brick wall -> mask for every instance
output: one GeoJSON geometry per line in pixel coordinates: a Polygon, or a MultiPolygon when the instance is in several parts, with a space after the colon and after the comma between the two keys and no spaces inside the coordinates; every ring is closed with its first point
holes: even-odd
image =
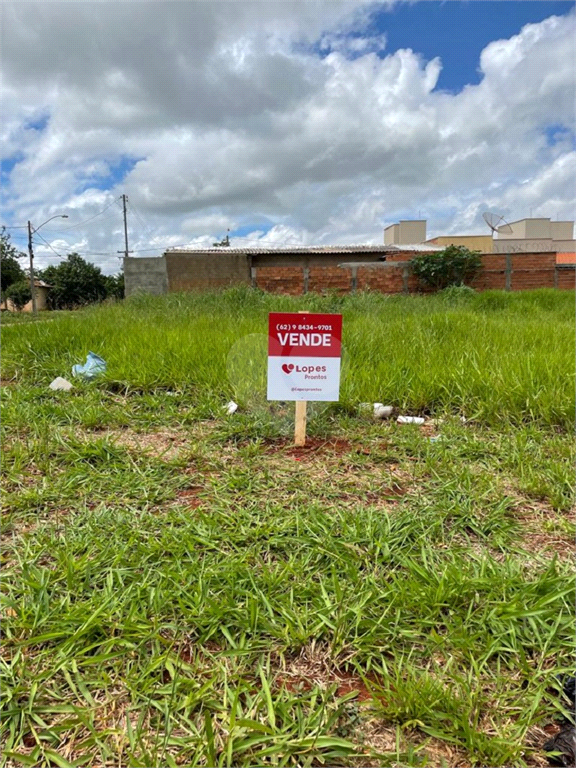
{"type": "MultiPolygon", "coordinates": [[[[307,269],[307,289],[312,292],[333,291],[340,293],[349,293],[352,287],[351,280],[351,275],[338,266],[328,266],[330,267],[314,266],[307,269]]],[[[306,270],[304,274],[306,278],[306,270]]]]}
{"type": "Polygon", "coordinates": [[[558,265],[556,269],[556,288],[564,290],[574,290],[576,287],[576,267],[573,265],[558,265]]]}
{"type": "MultiPolygon", "coordinates": [[[[367,289],[388,293],[424,292],[410,269],[410,259],[416,254],[408,251],[388,255],[385,262],[370,259],[346,262],[350,254],[304,255],[267,254],[249,257],[241,253],[168,253],[162,258],[128,258],[123,261],[127,295],[141,291],[157,293],[227,287],[237,283],[251,284],[267,292],[300,295],[309,292],[334,291],[341,294],[367,289]]],[[[571,290],[575,289],[575,266],[571,264],[556,264],[556,253],[536,253],[494,254],[482,255],[483,270],[471,284],[476,289],[526,290],[543,287],[571,290]]]]}
{"type": "Polygon", "coordinates": [[[300,295],[304,293],[304,267],[285,267],[275,266],[273,267],[261,267],[252,269],[252,280],[254,285],[262,290],[272,293],[280,293],[294,295],[300,295]]]}
{"type": "MultiPolygon", "coordinates": [[[[345,263],[338,267],[331,265],[307,267],[299,266],[286,267],[278,265],[252,268],[252,284],[268,292],[300,295],[309,292],[334,291],[344,293],[367,289],[386,293],[425,292],[411,272],[409,259],[415,254],[404,252],[387,258],[385,262],[361,263],[345,263]]],[[[575,268],[571,265],[556,265],[555,253],[524,253],[520,254],[486,254],[482,256],[483,269],[470,285],[479,290],[499,289],[504,290],[528,290],[541,287],[556,287],[562,289],[575,289],[575,268]]]]}
{"type": "Polygon", "coordinates": [[[403,293],[407,288],[405,281],[408,277],[407,264],[406,262],[394,264],[386,263],[379,266],[361,266],[357,268],[357,290],[363,290],[367,289],[379,291],[385,293],[403,293]]]}
{"type": "Polygon", "coordinates": [[[554,287],[555,281],[556,257],[556,253],[527,253],[509,255],[508,259],[511,264],[511,290],[528,290],[543,287],[554,287]]]}
{"type": "Polygon", "coordinates": [[[506,274],[506,255],[497,255],[487,254],[482,256],[482,270],[471,283],[471,286],[478,290],[500,289],[504,291],[507,287],[506,274]]]}

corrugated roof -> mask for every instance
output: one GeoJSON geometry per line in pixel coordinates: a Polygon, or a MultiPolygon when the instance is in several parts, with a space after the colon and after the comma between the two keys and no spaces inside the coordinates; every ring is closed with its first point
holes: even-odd
{"type": "Polygon", "coordinates": [[[424,244],[402,245],[325,245],[262,247],[255,248],[245,247],[240,248],[228,247],[194,248],[181,248],[167,249],[165,253],[229,253],[249,255],[264,255],[281,253],[290,254],[294,253],[325,254],[385,253],[408,251],[413,252],[419,251],[426,252],[437,252],[440,248],[424,244]]]}
{"type": "Polygon", "coordinates": [[[338,263],[338,267],[347,268],[367,267],[372,268],[397,268],[401,266],[409,264],[409,260],[405,261],[367,261],[365,262],[359,261],[338,263]]]}

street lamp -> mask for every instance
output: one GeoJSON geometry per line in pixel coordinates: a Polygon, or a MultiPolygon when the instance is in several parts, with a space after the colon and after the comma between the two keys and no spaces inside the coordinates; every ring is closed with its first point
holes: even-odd
{"type": "Polygon", "coordinates": [[[32,234],[36,232],[46,224],[56,218],[68,218],[68,215],[64,214],[62,215],[56,215],[47,220],[37,228],[33,228],[30,221],[28,221],[28,246],[30,261],[30,276],[31,294],[33,315],[37,315],[37,306],[36,299],[35,282],[33,261],[34,255],[33,251],[32,234]]]}

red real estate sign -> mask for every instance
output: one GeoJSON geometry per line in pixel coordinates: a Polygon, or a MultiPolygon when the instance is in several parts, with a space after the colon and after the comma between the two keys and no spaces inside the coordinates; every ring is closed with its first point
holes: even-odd
{"type": "Polygon", "coordinates": [[[268,382],[267,394],[268,400],[297,401],[338,401],[339,395],[342,324],[342,316],[334,314],[292,313],[269,313],[268,382]]]}

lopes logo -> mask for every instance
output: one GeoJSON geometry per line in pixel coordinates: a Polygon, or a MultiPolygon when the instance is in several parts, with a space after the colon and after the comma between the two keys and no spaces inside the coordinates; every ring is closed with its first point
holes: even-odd
{"type": "Polygon", "coordinates": [[[286,374],[289,374],[293,372],[304,373],[310,373],[314,372],[321,373],[326,373],[326,366],[312,366],[314,365],[306,366],[301,366],[292,364],[288,364],[284,363],[281,367],[283,372],[286,374]]]}

